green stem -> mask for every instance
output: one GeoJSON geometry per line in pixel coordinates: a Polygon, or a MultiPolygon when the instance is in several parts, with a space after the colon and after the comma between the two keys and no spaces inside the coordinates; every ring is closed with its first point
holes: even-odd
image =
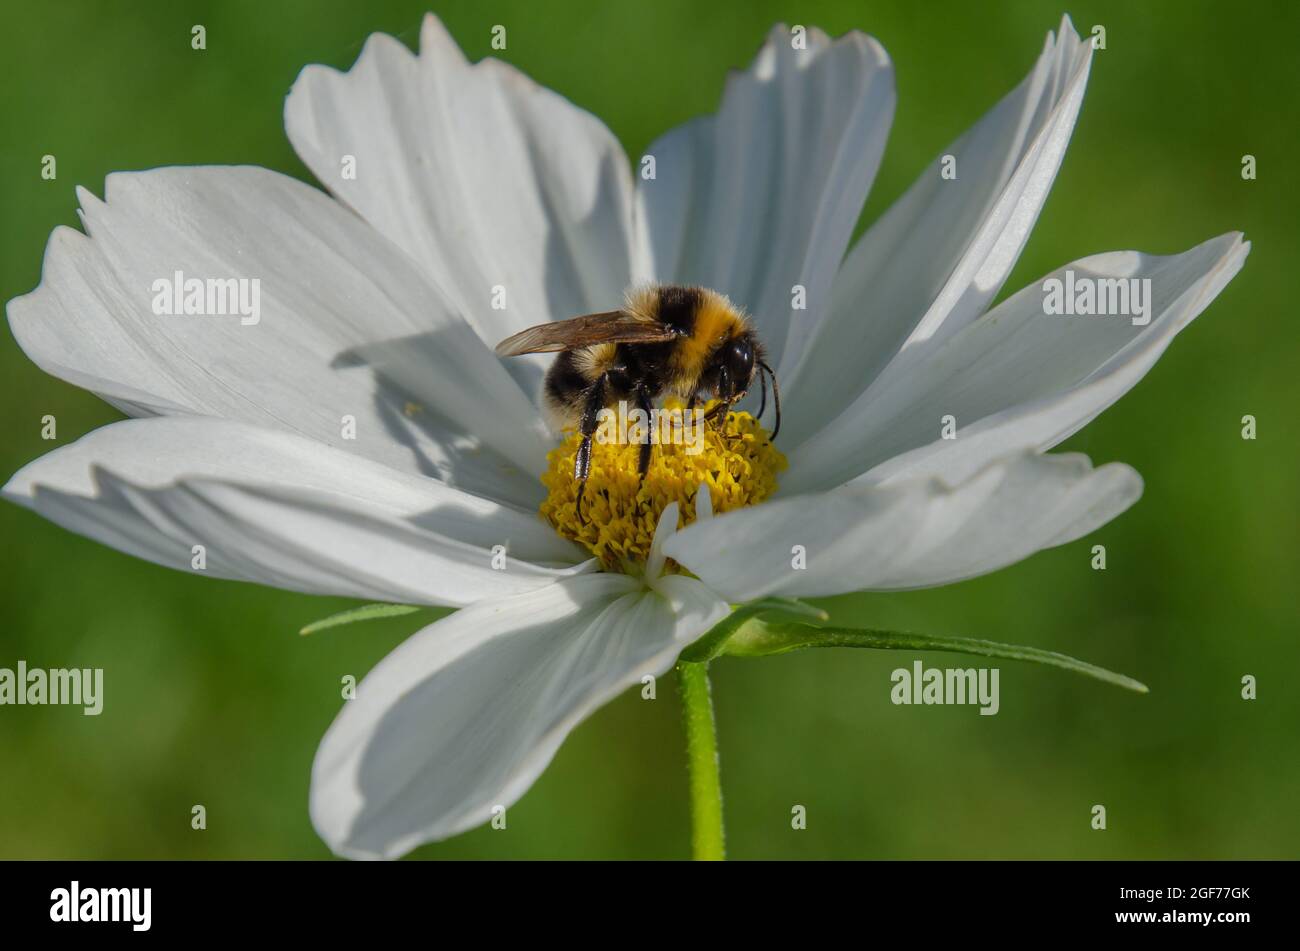
{"type": "Polygon", "coordinates": [[[706,663],[682,661],[678,665],[679,683],[682,696],[687,753],[692,827],[692,855],[695,860],[725,860],[724,831],[718,748],[706,663]]]}

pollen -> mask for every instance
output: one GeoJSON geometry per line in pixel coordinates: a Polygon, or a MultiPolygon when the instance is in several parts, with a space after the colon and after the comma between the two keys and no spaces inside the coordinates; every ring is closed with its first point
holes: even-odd
{"type": "Polygon", "coordinates": [[[703,421],[683,413],[681,401],[670,397],[661,412],[674,422],[641,427],[617,425],[611,409],[608,422],[592,441],[590,473],[582,500],[582,520],[577,513],[578,482],[574,475],[574,460],[582,439],[578,432],[566,432],[561,443],[548,454],[548,468],[540,479],[549,492],[539,511],[561,536],[574,540],[598,556],[606,569],[634,573],[646,562],[660,515],[670,502],[679,502],[678,529],[695,520],[697,493],[707,485],[714,514],[760,503],[777,491],[777,476],[788,464],[760,423],[747,412],[730,412],[723,421],[703,421]],[[652,438],[650,466],[643,479],[637,471],[643,439],[652,438]]]}

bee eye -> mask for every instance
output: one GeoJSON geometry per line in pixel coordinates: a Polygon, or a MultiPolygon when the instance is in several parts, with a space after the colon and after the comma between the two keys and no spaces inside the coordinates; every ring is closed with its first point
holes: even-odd
{"type": "Polygon", "coordinates": [[[753,376],[755,357],[753,345],[746,339],[738,338],[727,343],[717,354],[714,364],[722,385],[718,387],[716,393],[721,399],[732,399],[746,391],[753,376]]]}

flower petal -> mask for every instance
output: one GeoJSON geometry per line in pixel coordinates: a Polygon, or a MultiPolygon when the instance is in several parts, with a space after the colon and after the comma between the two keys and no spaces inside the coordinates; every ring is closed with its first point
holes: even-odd
{"type": "Polygon", "coordinates": [[[880,160],[895,108],[894,76],[888,56],[874,39],[855,32],[832,41],[818,29],[806,32],[807,49],[796,49],[790,28],[776,25],[748,71],[730,75],[718,114],[696,119],[667,133],[646,150],[656,161],[656,178],[638,181],[638,208],[652,253],[654,276],[660,281],[707,286],[724,293],[751,313],[774,366],[794,361],[830,303],[830,287],[880,160]],[[806,288],[806,311],[791,309],[794,284],[806,288]]]}
{"type": "Polygon", "coordinates": [[[3,495],[70,530],[167,567],[193,571],[194,545],[204,545],[207,574],[301,591],[397,602],[456,606],[531,590],[592,567],[578,548],[562,540],[533,513],[525,513],[291,434],[226,421],[180,417],[120,422],[98,430],[27,465],[4,486],[3,495]],[[506,547],[505,570],[493,570],[493,548],[506,547]]]}
{"type": "MultiPolygon", "coordinates": [[[[354,66],[346,73],[318,65],[304,68],[285,103],[285,128],[298,155],[325,186],[405,251],[456,304],[490,347],[518,330],[540,323],[618,307],[632,276],[632,178],[621,145],[599,120],[497,59],[470,65],[438,19],[430,13],[424,20],[418,58],[391,36],[372,34],[354,66]],[[505,309],[493,309],[495,287],[504,288],[505,309]],[[345,155],[355,161],[355,178],[344,174],[345,155]]],[[[537,394],[548,358],[536,355],[508,360],[509,371],[519,375],[529,396],[537,394]]]]}
{"type": "Polygon", "coordinates": [[[1016,261],[1049,193],[1077,118],[1089,72],[1092,43],[1080,39],[1066,16],[1056,38],[1049,33],[1044,51],[1025,80],[943,153],[858,241],[836,275],[831,312],[797,366],[787,367],[782,383],[791,446],[815,433],[826,418],[851,404],[898,351],[928,339],[941,339],[978,316],[996,295],[1016,261]],[[942,176],[944,155],[954,158],[956,178],[942,176]]]}
{"type": "Polygon", "coordinates": [[[1086,457],[1074,454],[1043,457],[1028,452],[1000,460],[953,489],[934,479],[916,479],[890,487],[848,486],[825,493],[800,496],[719,515],[707,523],[689,525],[666,544],[667,554],[696,574],[707,586],[735,603],[767,596],[826,596],[863,590],[896,590],[945,584],[987,573],[1018,561],[1042,549],[1066,543],[1090,532],[1128,508],[1141,494],[1141,479],[1132,468],[1115,462],[1093,470],[1086,457]],[[805,549],[806,569],[793,568],[792,550],[798,544],[805,549]]]}
{"type": "Polygon", "coordinates": [[[674,501],[665,506],[660,515],[644,568],[644,576],[648,584],[652,586],[659,580],[665,567],[666,557],[664,553],[664,546],[669,538],[675,533],[678,519],[679,505],[674,501]]]}
{"type": "Polygon", "coordinates": [[[727,614],[727,606],[695,580],[678,576],[676,604],[621,574],[600,574],[573,578],[512,599],[469,607],[414,634],[365,677],[324,737],[313,766],[310,813],[317,831],[337,854],[359,858],[394,858],[422,843],[451,836],[488,821],[494,806],[508,807],[518,800],[545,768],[569,731],[592,711],[647,675],[664,674],[683,647],[727,614]]]}
{"type": "Polygon", "coordinates": [[[99,394],[133,415],[193,414],[235,419],[296,432],[414,473],[432,474],[477,492],[534,506],[541,495],[534,476],[543,470],[547,443],[534,406],[472,330],[403,254],[326,194],[285,176],[254,167],[177,167],[108,176],[105,203],[80,190],[88,237],[64,226],[52,232],[39,288],[7,306],[12,329],[21,346],[44,370],[99,394]],[[238,316],[160,316],[153,305],[175,300],[162,283],[238,279],[258,280],[258,320],[247,323],[238,316]],[[355,421],[355,438],[345,438],[349,418],[355,421]]]}
{"type": "Polygon", "coordinates": [[[1163,257],[1121,251],[1078,260],[1047,277],[1064,281],[1069,270],[1077,283],[1114,279],[1151,281],[1143,295],[1150,309],[1146,317],[1083,315],[1065,317],[1045,314],[1045,281],[1036,282],[935,346],[919,347],[901,354],[873,384],[858,412],[845,415],[792,454],[798,465],[782,482],[792,492],[826,488],[857,478],[874,483],[932,473],[958,483],[995,458],[1021,448],[1048,449],[1074,433],[1133,387],[1156,362],[1176,334],[1204,310],[1242,266],[1251,246],[1235,233],[1214,238],[1183,254],[1163,257]],[[955,418],[956,438],[942,439],[942,420],[949,415],[955,418]]]}

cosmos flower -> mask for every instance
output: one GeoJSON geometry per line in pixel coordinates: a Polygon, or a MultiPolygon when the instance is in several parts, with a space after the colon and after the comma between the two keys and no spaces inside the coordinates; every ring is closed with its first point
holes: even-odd
{"type": "Polygon", "coordinates": [[[495,59],[470,65],[437,19],[427,16],[417,56],[389,36],[373,35],[350,71],[306,67],[288,96],[284,121],[294,149],[331,194],[257,167],[177,167],[109,175],[103,200],[79,190],[85,234],[61,226],[50,236],[40,286],[7,307],[17,342],[45,371],[96,393],[130,416],[31,462],[5,485],[4,496],[71,530],[162,565],[206,573],[304,592],[461,609],[412,635],[364,679],[323,740],[313,768],[310,812],[321,837],[341,855],[386,858],[478,825],[526,792],[576,723],[646,675],[659,675],[738,604],[938,585],[983,574],[1090,533],[1137,500],[1142,482],[1130,467],[1047,453],[1129,390],[1242,266],[1249,245],[1230,233],[1168,258],[1121,251],[1078,260],[1050,276],[1149,280],[1150,320],[1046,316],[1039,283],[989,309],[1022,249],[1056,174],[1082,101],[1092,51],[1065,20],[1024,80],[949,148],[955,179],[936,162],[850,249],[851,234],[884,149],[896,100],[890,59],[872,38],[774,28],[750,68],[729,78],[718,112],[667,132],[634,167],[600,121],[495,59]],[[778,451],[749,411],[732,414],[697,458],[661,446],[643,483],[623,446],[597,447],[588,524],[573,518],[572,435],[558,442],[544,428],[536,399],[546,356],[498,360],[492,345],[533,324],[616,307],[627,287],[644,280],[708,286],[749,312],[781,380],[785,414],[778,451]],[[260,319],[158,315],[154,285],[174,274],[260,281],[260,319]]]}

